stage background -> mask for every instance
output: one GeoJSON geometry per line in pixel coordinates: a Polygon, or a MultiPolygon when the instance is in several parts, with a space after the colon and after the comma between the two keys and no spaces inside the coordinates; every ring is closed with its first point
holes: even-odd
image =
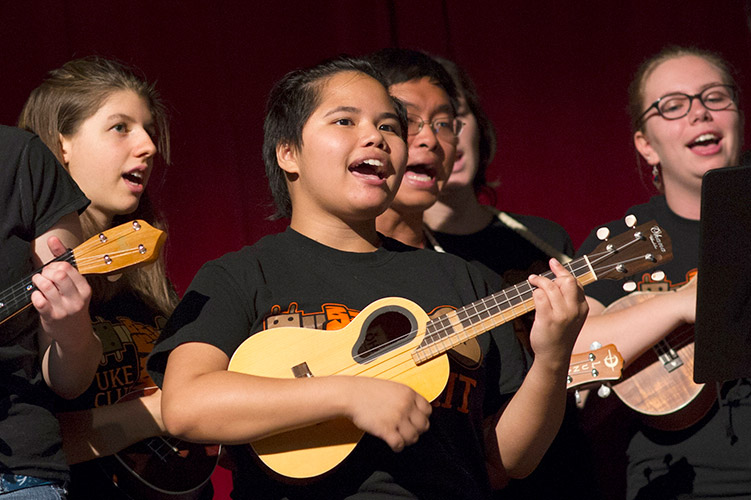
{"type": "MultiPolygon", "coordinates": [[[[695,45],[717,51],[738,69],[742,94],[750,94],[751,61],[747,3],[740,0],[654,2],[650,0],[552,2],[501,2],[497,0],[385,1],[319,0],[315,2],[199,2],[139,0],[105,3],[98,0],[1,0],[0,5],[0,123],[13,125],[27,96],[49,70],[72,58],[93,54],[116,58],[140,68],[159,88],[172,111],[173,163],[155,174],[148,190],[170,223],[167,251],[168,272],[181,293],[202,263],[283,228],[285,224],[265,219],[272,211],[261,158],[262,125],[266,96],[272,84],[288,71],[340,53],[359,55],[387,46],[421,49],[456,60],[474,78],[486,109],[498,129],[499,151],[489,170],[488,179],[498,181],[496,206],[505,210],[548,217],[566,227],[577,246],[596,224],[622,216],[628,206],[646,200],[653,192],[639,179],[626,109],[626,86],[640,61],[667,44],[695,45]]],[[[218,498],[228,498],[227,473],[221,470],[215,477],[218,498]]]]}

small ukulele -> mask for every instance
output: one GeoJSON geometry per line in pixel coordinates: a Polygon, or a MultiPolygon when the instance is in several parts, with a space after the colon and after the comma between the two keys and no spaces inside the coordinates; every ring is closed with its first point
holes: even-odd
{"type": "MultiPolygon", "coordinates": [[[[533,286],[527,280],[459,309],[431,319],[416,303],[404,298],[394,297],[380,299],[367,306],[344,329],[332,331],[287,327],[266,330],[252,335],[239,346],[230,361],[228,370],[266,377],[287,378],[338,375],[374,377],[404,383],[431,402],[441,394],[449,378],[449,362],[446,352],[464,342],[534,309],[533,286]],[[370,332],[385,331],[390,341],[367,351],[359,347],[370,332]]],[[[355,447],[364,433],[348,419],[340,418],[276,434],[253,442],[251,446],[268,468],[282,475],[293,478],[310,478],[327,472],[343,461],[355,447]]],[[[652,267],[672,258],[669,236],[653,221],[630,230],[598,246],[591,254],[571,261],[565,266],[583,286],[600,279],[618,279],[652,267]]],[[[544,275],[552,279],[554,275],[549,272],[544,275]]]]}
{"type": "MultiPolygon", "coordinates": [[[[187,442],[170,436],[156,436],[136,443],[110,456],[98,460],[104,472],[120,490],[134,500],[190,500],[198,498],[212,474],[219,460],[220,445],[210,445],[187,442]]],[[[144,389],[132,391],[121,398],[118,403],[136,399],[154,392],[157,388],[151,387],[144,389]]]]}
{"type": "Polygon", "coordinates": [[[580,389],[591,384],[599,384],[620,379],[623,367],[623,358],[612,343],[605,346],[582,353],[572,354],[567,379],[567,389],[580,389]]]}
{"type": "MultiPolygon", "coordinates": [[[[64,253],[51,262],[63,261],[71,263],[82,274],[112,274],[131,267],[147,264],[156,260],[166,239],[166,234],[142,220],[133,220],[110,229],[90,238],[75,248],[64,253]]],[[[31,295],[36,289],[31,280],[32,276],[40,271],[38,270],[0,293],[0,323],[2,323],[31,305],[31,295]]]]}
{"type": "MultiPolygon", "coordinates": [[[[686,324],[669,333],[666,337],[627,366],[623,374],[623,380],[613,385],[613,392],[629,407],[642,414],[645,423],[652,427],[663,430],[679,430],[691,426],[703,417],[712,407],[716,399],[716,391],[711,387],[693,382],[694,362],[694,336],[693,325],[686,324]]],[[[674,292],[634,292],[614,302],[607,307],[604,314],[626,308],[665,293],[675,293],[674,292]]]]}

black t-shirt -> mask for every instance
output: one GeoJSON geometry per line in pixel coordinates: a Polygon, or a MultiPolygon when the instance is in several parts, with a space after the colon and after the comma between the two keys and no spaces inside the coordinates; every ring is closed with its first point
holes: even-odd
{"type": "MultiPolygon", "coordinates": [[[[53,395],[43,381],[38,350],[38,315],[32,306],[0,325],[0,472],[64,480],[68,478],[68,468],[62,451],[59,426],[52,412],[53,395]]],[[[51,228],[62,216],[82,210],[88,205],[88,201],[59,163],[38,137],[16,128],[0,126],[0,197],[3,201],[3,213],[0,219],[0,290],[5,291],[32,273],[31,242],[51,228]]]]}
{"type": "MultiPolygon", "coordinates": [[[[92,327],[102,341],[103,355],[92,384],[82,395],[72,400],[56,397],[56,411],[61,412],[92,409],[114,404],[132,391],[154,386],[146,371],[146,361],[166,321],[166,317],[145,303],[136,293],[127,290],[120,293],[104,304],[91,304],[92,327]]],[[[127,499],[132,498],[114,485],[111,474],[127,474],[118,467],[114,457],[75,464],[71,466],[71,483],[69,491],[69,499],[127,499]]],[[[138,460],[149,460],[147,455],[138,460]]],[[[175,473],[182,472],[176,468],[175,473]]]]}
{"type": "MultiPolygon", "coordinates": [[[[635,412],[618,410],[618,425],[601,429],[604,434],[595,436],[597,441],[614,443],[621,440],[611,433],[623,428],[628,443],[627,498],[751,498],[751,380],[742,379],[725,383],[721,388],[719,401],[706,417],[687,429],[680,431],[659,431],[642,424],[635,412]]],[[[655,219],[671,238],[674,257],[671,261],[641,275],[632,277],[639,291],[669,291],[684,285],[695,275],[698,263],[699,241],[699,221],[684,219],[670,210],[663,196],[655,196],[647,203],[633,207],[626,213],[636,215],[639,224],[655,219]],[[656,282],[652,276],[655,270],[663,271],[666,277],[656,282]]],[[[617,299],[627,295],[619,281],[602,280],[589,285],[586,293],[607,306],[617,299]]],[[[600,243],[593,230],[578,252],[587,253],[600,243]]],[[[615,221],[606,225],[614,236],[626,228],[622,221],[615,221]]],[[[611,454],[621,454],[623,449],[610,449],[611,454]]]]}
{"type": "MultiPolygon", "coordinates": [[[[329,330],[344,328],[363,309],[377,299],[395,296],[409,298],[428,314],[447,306],[456,308],[488,295],[502,284],[488,284],[480,272],[457,257],[408,247],[384,238],[384,246],[373,253],[350,253],[331,249],[290,230],[264,238],[255,244],[202,266],[168,324],[147,365],[153,378],[160,384],[169,351],[184,342],[198,341],[215,345],[229,356],[251,334],[281,324],[329,330]]],[[[378,439],[365,435],[352,454],[326,477],[299,488],[271,479],[255,462],[247,446],[227,447],[238,469],[234,476],[235,498],[367,498],[483,498],[489,495],[483,448],[482,419],[498,410],[520,385],[523,377],[523,354],[510,328],[503,326],[467,342],[464,350],[450,354],[450,383],[434,402],[430,429],[416,443],[397,455],[378,439]]]]}

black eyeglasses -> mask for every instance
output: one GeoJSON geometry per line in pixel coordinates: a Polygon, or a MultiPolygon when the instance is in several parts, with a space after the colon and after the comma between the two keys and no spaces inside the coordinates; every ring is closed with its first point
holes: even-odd
{"type": "Polygon", "coordinates": [[[464,123],[457,118],[443,117],[436,118],[431,122],[424,121],[420,116],[412,114],[407,114],[408,126],[408,135],[418,135],[425,125],[428,124],[435,135],[440,138],[446,140],[453,140],[459,136],[463,128],[464,123]]]}
{"type": "Polygon", "coordinates": [[[701,92],[693,95],[689,95],[682,93],[673,93],[661,97],[651,104],[642,114],[639,119],[639,125],[645,120],[645,116],[652,108],[656,109],[660,116],[668,120],[674,120],[679,119],[685,116],[689,113],[694,99],[698,99],[707,110],[718,111],[726,109],[736,102],[736,90],[733,86],[727,85],[715,85],[705,89],[701,92]]]}

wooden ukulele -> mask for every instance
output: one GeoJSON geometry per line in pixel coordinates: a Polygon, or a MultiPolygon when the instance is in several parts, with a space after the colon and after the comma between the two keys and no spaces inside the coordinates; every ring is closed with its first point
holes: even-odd
{"type": "MultiPolygon", "coordinates": [[[[379,299],[366,307],[344,329],[331,331],[289,327],[270,329],[252,335],[238,347],[230,361],[229,370],[260,376],[282,378],[340,375],[375,377],[404,383],[431,402],[442,393],[449,377],[449,363],[446,352],[468,340],[534,309],[533,286],[525,281],[461,308],[432,319],[413,301],[396,297],[379,299]],[[365,338],[380,331],[387,332],[388,341],[369,350],[362,346],[365,338]]],[[[251,446],[268,468],[282,475],[293,478],[310,478],[331,470],[349,455],[364,433],[346,417],[279,433],[253,442],[251,446]]],[[[565,267],[584,285],[599,279],[617,279],[647,269],[672,258],[669,236],[654,222],[649,222],[600,244],[591,254],[571,261],[565,267]]],[[[549,271],[545,276],[555,278],[549,271]]]]}
{"type": "Polygon", "coordinates": [[[615,381],[621,378],[623,366],[623,358],[612,343],[583,353],[572,354],[567,379],[567,389],[581,389],[588,385],[600,384],[610,381],[615,381]]]}
{"type": "MultiPolygon", "coordinates": [[[[613,386],[614,393],[629,407],[642,414],[647,425],[662,430],[679,430],[691,426],[704,416],[712,407],[717,398],[715,388],[693,382],[694,362],[694,334],[693,325],[686,324],[669,333],[665,338],[627,366],[623,374],[623,379],[613,386]]],[[[608,305],[603,314],[624,309],[664,293],[675,292],[634,292],[608,305]]]]}
{"type": "MultiPolygon", "coordinates": [[[[221,446],[187,442],[170,436],[156,436],[136,443],[110,456],[99,459],[99,463],[104,472],[121,491],[134,500],[190,500],[198,498],[217,465],[221,446]]],[[[130,392],[121,398],[118,403],[133,400],[153,393],[158,388],[151,387],[130,392]]]]}
{"type": "MultiPolygon", "coordinates": [[[[71,263],[82,274],[112,274],[131,267],[147,264],[156,260],[166,239],[166,234],[142,220],[133,220],[110,229],[90,238],[75,248],[64,253],[51,262],[63,261],[71,263]]],[[[31,295],[36,288],[31,281],[32,276],[40,271],[38,270],[1,292],[0,293],[0,324],[31,305],[31,295]]]]}

